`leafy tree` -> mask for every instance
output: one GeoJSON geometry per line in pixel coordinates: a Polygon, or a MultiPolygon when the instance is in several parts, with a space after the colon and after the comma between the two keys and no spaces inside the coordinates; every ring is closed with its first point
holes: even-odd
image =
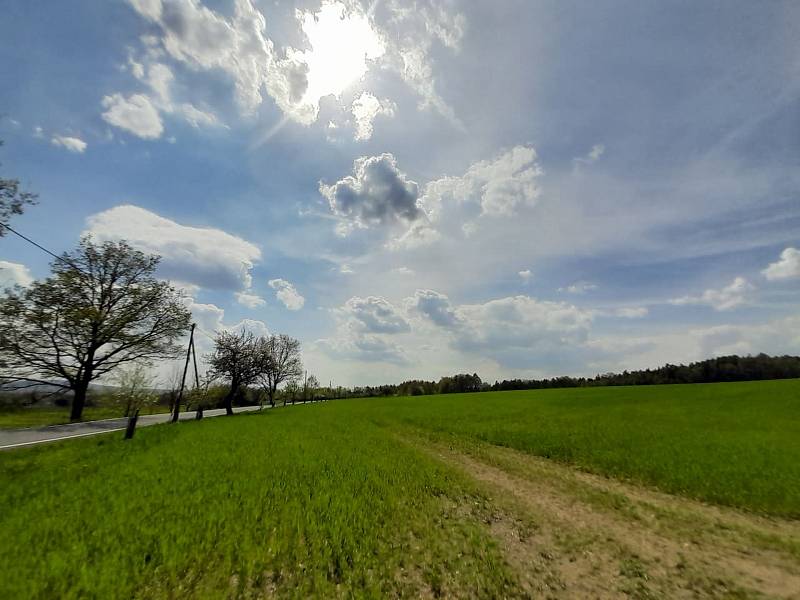
{"type": "Polygon", "coordinates": [[[242,387],[255,383],[264,370],[263,338],[256,338],[253,333],[246,330],[238,332],[221,331],[216,335],[214,351],[207,358],[213,377],[225,379],[230,381],[230,388],[224,399],[224,403],[228,416],[233,414],[232,406],[234,397],[239,393],[242,387]]]}
{"type": "Polygon", "coordinates": [[[258,378],[269,399],[270,405],[274,407],[275,394],[279,385],[284,382],[299,378],[302,372],[302,363],[300,357],[300,341],[284,334],[280,334],[259,339],[259,352],[261,360],[261,370],[258,378]]]}
{"type": "MultiPolygon", "coordinates": [[[[33,193],[20,190],[20,182],[16,179],[8,179],[0,177],[0,237],[4,236],[6,232],[5,226],[7,226],[12,216],[22,214],[25,206],[35,204],[37,199],[37,195],[33,193]]],[[[0,140],[0,147],[4,143],[0,140]]]]}
{"type": "Polygon", "coordinates": [[[137,363],[122,369],[117,373],[117,388],[115,395],[118,404],[123,407],[125,417],[131,417],[137,415],[140,410],[146,406],[154,404],[158,401],[159,396],[155,389],[154,377],[150,373],[151,364],[143,363],[137,363]]]}
{"type": "Polygon", "coordinates": [[[174,342],[188,330],[190,314],[180,293],[168,283],[157,280],[154,276],[160,257],[137,252],[125,241],[96,244],[86,236],[75,251],[63,255],[51,264],[51,276],[28,287],[8,290],[0,303],[0,381],[25,381],[31,385],[46,384],[58,385],[73,392],[71,421],[80,420],[89,386],[92,381],[126,364],[174,357],[181,350],[174,342]]]}

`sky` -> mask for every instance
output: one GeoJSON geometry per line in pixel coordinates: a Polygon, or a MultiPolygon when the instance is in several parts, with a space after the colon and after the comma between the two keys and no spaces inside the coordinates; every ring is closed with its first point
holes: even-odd
{"type": "MultiPolygon", "coordinates": [[[[476,371],[483,379],[583,375],[680,363],[733,353],[800,354],[800,2],[597,1],[319,0],[120,0],[35,3],[7,0],[0,23],[0,140],[0,176],[17,178],[41,200],[12,225],[57,253],[72,249],[88,233],[98,241],[121,239],[162,258],[159,275],[184,290],[199,331],[198,350],[208,353],[214,331],[239,328],[298,337],[308,371],[335,385],[366,385],[476,371]]],[[[27,284],[48,274],[48,256],[13,236],[0,237],[0,284],[27,284]]]]}

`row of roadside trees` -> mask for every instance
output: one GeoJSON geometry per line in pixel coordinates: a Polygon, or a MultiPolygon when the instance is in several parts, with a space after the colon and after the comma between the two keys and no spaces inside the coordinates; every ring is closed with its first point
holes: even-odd
{"type": "MultiPolygon", "coordinates": [[[[148,366],[158,361],[174,359],[182,354],[191,319],[185,296],[171,284],[155,277],[160,257],[139,252],[124,241],[97,243],[87,236],[73,252],[65,253],[52,262],[50,276],[26,286],[8,289],[0,299],[0,384],[16,388],[45,386],[69,392],[71,396],[70,420],[81,420],[91,383],[101,378],[117,380],[120,398],[129,416],[154,399],[156,394],[148,366]]],[[[299,341],[286,335],[257,336],[247,331],[223,331],[216,334],[214,349],[206,358],[209,367],[197,386],[190,386],[184,398],[187,404],[201,411],[220,400],[213,392],[224,384],[227,388],[222,404],[231,415],[234,401],[248,388],[256,387],[273,407],[278,389],[282,385],[297,386],[303,374],[299,341]]]]}

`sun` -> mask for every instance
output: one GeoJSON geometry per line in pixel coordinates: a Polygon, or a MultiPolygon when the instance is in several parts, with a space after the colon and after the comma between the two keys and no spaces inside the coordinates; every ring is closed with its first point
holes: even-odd
{"type": "Polygon", "coordinates": [[[347,11],[345,5],[339,2],[324,2],[317,13],[306,12],[298,15],[302,23],[301,27],[309,42],[310,50],[304,51],[303,58],[308,66],[308,85],[303,101],[310,104],[315,104],[323,97],[329,95],[339,96],[348,86],[361,79],[368,69],[368,61],[377,59],[385,53],[385,43],[372,27],[365,15],[347,11]]]}

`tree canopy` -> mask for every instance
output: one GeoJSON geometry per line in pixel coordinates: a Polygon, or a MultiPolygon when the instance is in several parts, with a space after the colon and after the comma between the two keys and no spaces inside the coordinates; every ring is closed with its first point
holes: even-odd
{"type": "MultiPolygon", "coordinates": [[[[7,226],[12,216],[21,215],[26,205],[30,205],[35,203],[37,199],[37,195],[33,193],[22,190],[18,179],[0,177],[0,237],[4,236],[6,232],[5,226],[7,226]]],[[[4,143],[0,140],[0,147],[4,143]]]]}
{"type": "Polygon", "coordinates": [[[189,326],[190,313],[181,294],[167,282],[156,279],[154,274],[160,258],[134,250],[126,241],[97,243],[85,236],[75,251],[66,253],[52,263],[50,277],[32,283],[29,287],[10,289],[0,301],[0,381],[22,381],[60,385],[73,391],[71,420],[80,420],[89,383],[127,363],[175,357],[179,350],[176,340],[185,334],[189,326]]]}

